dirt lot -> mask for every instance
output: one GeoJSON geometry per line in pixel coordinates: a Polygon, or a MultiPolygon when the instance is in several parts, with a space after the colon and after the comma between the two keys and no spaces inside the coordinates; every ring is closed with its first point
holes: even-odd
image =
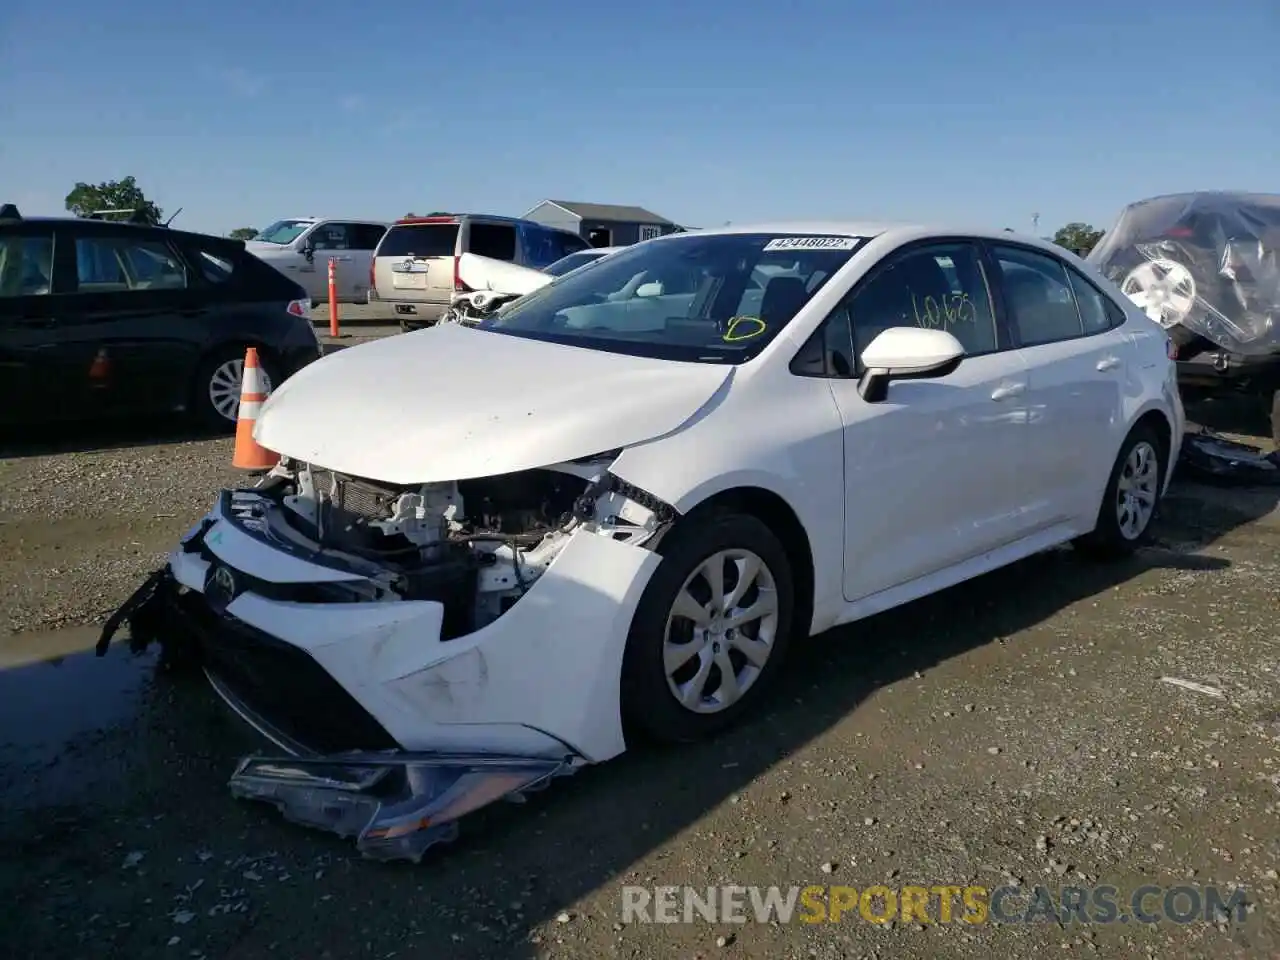
{"type": "Polygon", "coordinates": [[[464,824],[464,838],[416,867],[361,862],[346,842],[286,825],[273,811],[232,801],[224,785],[236,758],[256,743],[196,680],[155,674],[151,660],[116,650],[105,661],[86,656],[98,622],[205,508],[220,485],[234,481],[228,441],[169,438],[157,442],[68,440],[55,452],[20,447],[0,461],[0,576],[9,587],[0,606],[0,730],[0,954],[17,957],[351,958],[856,957],[1262,957],[1280,952],[1275,906],[1280,888],[1280,645],[1275,628],[1280,531],[1277,491],[1211,489],[1180,482],[1164,509],[1157,544],[1119,567],[1092,567],[1065,550],[1050,553],[801,647],[767,714],[711,744],[634,753],[558,785],[522,806],[494,807],[464,824]],[[838,924],[621,924],[621,884],[729,884],[1116,885],[1124,896],[1142,883],[1245,886],[1250,905],[1244,924],[869,924],[851,913],[838,924]],[[1162,683],[1166,676],[1221,690],[1222,697],[1162,683]]]}

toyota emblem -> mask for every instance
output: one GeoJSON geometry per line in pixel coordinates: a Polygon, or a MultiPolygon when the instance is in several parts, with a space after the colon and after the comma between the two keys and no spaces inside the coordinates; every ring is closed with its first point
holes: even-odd
{"type": "Polygon", "coordinates": [[[211,608],[218,613],[222,613],[236,597],[239,589],[235,575],[230,569],[224,566],[216,566],[210,572],[206,579],[205,590],[205,598],[211,608]]]}

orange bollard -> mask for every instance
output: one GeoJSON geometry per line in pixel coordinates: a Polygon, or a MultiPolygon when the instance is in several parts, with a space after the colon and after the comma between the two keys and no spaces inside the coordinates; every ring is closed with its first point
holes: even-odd
{"type": "Polygon", "coordinates": [[[330,336],[336,338],[340,336],[337,294],[336,271],[337,257],[330,257],[328,263],[328,288],[329,310],[330,336]]]}
{"type": "Polygon", "coordinates": [[[277,464],[279,455],[265,449],[254,439],[253,432],[262,402],[267,398],[262,384],[260,364],[256,348],[251,347],[247,350],[243,368],[241,396],[238,412],[232,467],[249,470],[268,470],[277,464]]]}

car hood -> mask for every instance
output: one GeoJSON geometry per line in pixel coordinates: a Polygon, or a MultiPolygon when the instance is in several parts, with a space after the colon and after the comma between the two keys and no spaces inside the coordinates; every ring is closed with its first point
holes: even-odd
{"type": "Polygon", "coordinates": [[[465,284],[475,290],[491,290],[499,293],[525,295],[548,284],[553,278],[549,275],[537,270],[465,252],[459,259],[458,267],[459,277],[465,284]]]}
{"type": "Polygon", "coordinates": [[[450,323],[341,350],[309,365],[281,384],[262,406],[253,436],[268,450],[332,470],[394,484],[427,483],[501,474],[577,459],[646,441],[677,429],[708,403],[731,378],[733,367],[641,358],[549,343],[450,323]]]}
{"type": "Polygon", "coordinates": [[[263,241],[247,240],[244,245],[249,252],[260,258],[278,257],[285,254],[292,254],[293,250],[290,246],[263,241]]]}

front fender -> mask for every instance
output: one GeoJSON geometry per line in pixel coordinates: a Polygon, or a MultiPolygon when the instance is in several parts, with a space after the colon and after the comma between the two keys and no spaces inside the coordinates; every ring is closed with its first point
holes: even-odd
{"type": "Polygon", "coordinates": [[[844,558],[845,508],[844,429],[829,386],[824,380],[792,378],[785,391],[770,391],[770,397],[755,397],[750,387],[736,394],[731,390],[725,403],[675,433],[625,449],[609,468],[615,476],[647,492],[684,514],[718,495],[738,489],[758,489],[775,495],[791,508],[806,536],[813,561],[815,585],[813,631],[828,628],[840,611],[844,558]]]}

